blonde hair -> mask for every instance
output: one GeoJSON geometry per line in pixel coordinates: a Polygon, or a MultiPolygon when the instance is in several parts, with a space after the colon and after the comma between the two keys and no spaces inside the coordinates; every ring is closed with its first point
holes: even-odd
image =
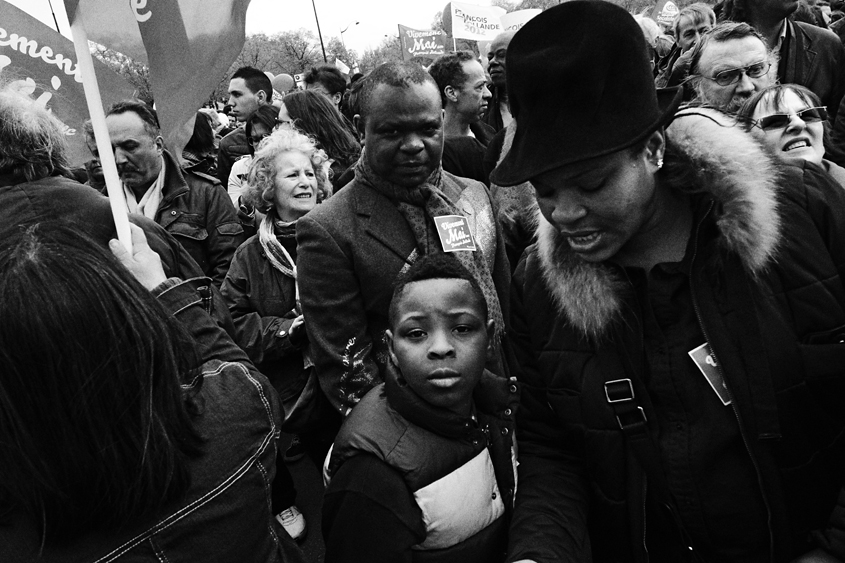
{"type": "Polygon", "coordinates": [[[266,213],[273,207],[276,176],[277,172],[275,162],[279,155],[286,152],[299,152],[305,154],[310,159],[317,181],[317,202],[322,201],[331,195],[331,186],[328,175],[329,160],[325,152],[317,147],[315,142],[309,137],[293,128],[279,128],[261,142],[256,151],[248,172],[247,187],[244,193],[245,200],[253,205],[260,211],[266,213]]]}

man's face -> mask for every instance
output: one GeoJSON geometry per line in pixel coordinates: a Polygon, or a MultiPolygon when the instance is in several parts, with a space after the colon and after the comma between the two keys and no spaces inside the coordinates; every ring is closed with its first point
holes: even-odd
{"type": "Polygon", "coordinates": [[[506,88],[506,64],[505,59],[510,38],[500,38],[495,39],[490,45],[489,51],[487,55],[488,60],[488,64],[487,68],[493,83],[497,88],[506,88]]]}
{"type": "Polygon", "coordinates": [[[474,293],[469,281],[452,279],[429,279],[409,283],[398,296],[393,330],[387,332],[391,359],[399,367],[402,377],[413,391],[428,403],[466,417],[471,413],[472,393],[482,374],[489,352],[489,345],[494,329],[492,321],[487,321],[482,298],[474,293]]]}
{"type": "Polygon", "coordinates": [[[635,155],[627,148],[609,155],[575,163],[545,172],[531,179],[541,213],[559,232],[569,244],[571,250],[587,262],[602,262],[612,258],[619,263],[636,252],[636,240],[640,235],[649,231],[657,220],[658,201],[654,174],[656,167],[647,148],[635,155]]]}
{"type": "Polygon", "coordinates": [[[699,64],[699,72],[702,76],[698,86],[698,94],[702,101],[712,105],[725,112],[734,113],[753,93],[774,83],[777,75],[777,69],[773,67],[765,74],[756,78],[749,77],[747,73],[743,73],[737,82],[723,86],[717,83],[713,78],[720,72],[748,67],[760,63],[769,63],[769,58],[766,47],[762,41],[754,36],[720,42],[711,41],[702,52],[699,64]]]}
{"type": "Polygon", "coordinates": [[[133,112],[129,111],[123,113],[110,115],[106,119],[116,163],[120,178],[125,185],[131,189],[146,189],[155,181],[161,170],[161,157],[163,149],[163,139],[159,136],[153,137],[147,131],[141,118],[133,112]]]}
{"type": "Polygon", "coordinates": [[[228,91],[229,95],[228,104],[232,106],[231,113],[237,120],[242,122],[248,120],[265,101],[264,98],[265,94],[261,90],[254,94],[247,86],[246,81],[242,78],[231,79],[228,91]]]}
{"type": "Polygon", "coordinates": [[[699,21],[696,19],[688,16],[684,16],[679,20],[677,41],[682,53],[687,51],[695,45],[703,34],[707,32],[712,27],[709,21],[699,21]]]}
{"type": "Polygon", "coordinates": [[[487,108],[488,102],[492,95],[487,87],[487,80],[483,68],[479,62],[473,60],[462,63],[462,67],[466,78],[462,86],[453,89],[453,94],[457,98],[454,102],[458,113],[469,123],[477,122],[483,115],[487,108]]]}
{"type": "Polygon", "coordinates": [[[356,126],[363,139],[367,161],[374,172],[383,179],[405,188],[414,188],[420,186],[440,164],[443,150],[443,112],[438,88],[432,83],[426,82],[422,84],[412,84],[406,88],[379,84],[372,93],[365,117],[355,116],[356,126]]]}
{"type": "Polygon", "coordinates": [[[86,145],[93,157],[91,161],[89,161],[88,170],[89,175],[93,176],[94,181],[100,183],[104,182],[104,175],[101,164],[95,138],[86,136],[86,145]]]}

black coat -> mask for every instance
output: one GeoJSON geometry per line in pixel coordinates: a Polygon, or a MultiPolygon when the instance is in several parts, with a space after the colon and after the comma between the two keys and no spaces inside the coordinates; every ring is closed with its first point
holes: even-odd
{"type": "MultiPolygon", "coordinates": [[[[808,541],[810,531],[825,527],[845,478],[845,343],[845,205],[845,193],[816,167],[787,169],[779,178],[765,155],[739,129],[719,127],[705,117],[678,117],[666,134],[677,142],[689,163],[692,182],[705,193],[697,197],[705,210],[692,234],[688,308],[710,344],[731,393],[733,409],[744,446],[743,458],[754,466],[756,488],[765,500],[769,518],[750,523],[768,529],[770,553],[758,553],[759,560],[786,561],[812,548],[808,541]],[[698,238],[708,228],[715,236],[698,238]]],[[[578,282],[566,278],[568,268],[555,229],[543,220],[535,243],[518,267],[513,286],[512,336],[523,385],[518,430],[520,460],[517,505],[511,533],[511,560],[562,561],[646,561],[644,547],[647,530],[645,474],[622,430],[605,392],[605,381],[628,378],[653,435],[663,407],[653,404],[643,347],[645,326],[620,267],[601,264],[578,282]]],[[[682,561],[691,552],[675,538],[649,536],[649,547],[659,544],[664,553],[677,550],[671,560],[682,561]]],[[[667,452],[663,451],[657,465],[663,466],[667,452]]],[[[724,495],[736,493],[728,482],[724,495]]],[[[710,425],[708,418],[690,424],[710,425]]]]}

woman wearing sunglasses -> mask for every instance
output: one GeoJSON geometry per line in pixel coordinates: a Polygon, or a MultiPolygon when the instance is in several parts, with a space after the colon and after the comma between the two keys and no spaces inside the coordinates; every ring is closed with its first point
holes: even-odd
{"type": "Polygon", "coordinates": [[[825,140],[828,126],[828,114],[816,95],[805,87],[794,84],[777,84],[758,91],[744,103],[739,112],[739,116],[744,119],[752,135],[758,139],[775,157],[783,162],[801,165],[806,161],[822,166],[845,188],[845,169],[825,159],[825,140]]]}

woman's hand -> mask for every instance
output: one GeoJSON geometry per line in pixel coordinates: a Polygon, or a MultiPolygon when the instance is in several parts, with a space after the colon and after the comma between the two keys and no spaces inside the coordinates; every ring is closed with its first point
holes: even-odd
{"type": "Polygon", "coordinates": [[[167,279],[163,269],[159,255],[150,248],[143,230],[136,225],[130,223],[132,246],[131,255],[117,239],[110,240],[109,247],[113,254],[146,289],[152,290],[167,279]]]}

